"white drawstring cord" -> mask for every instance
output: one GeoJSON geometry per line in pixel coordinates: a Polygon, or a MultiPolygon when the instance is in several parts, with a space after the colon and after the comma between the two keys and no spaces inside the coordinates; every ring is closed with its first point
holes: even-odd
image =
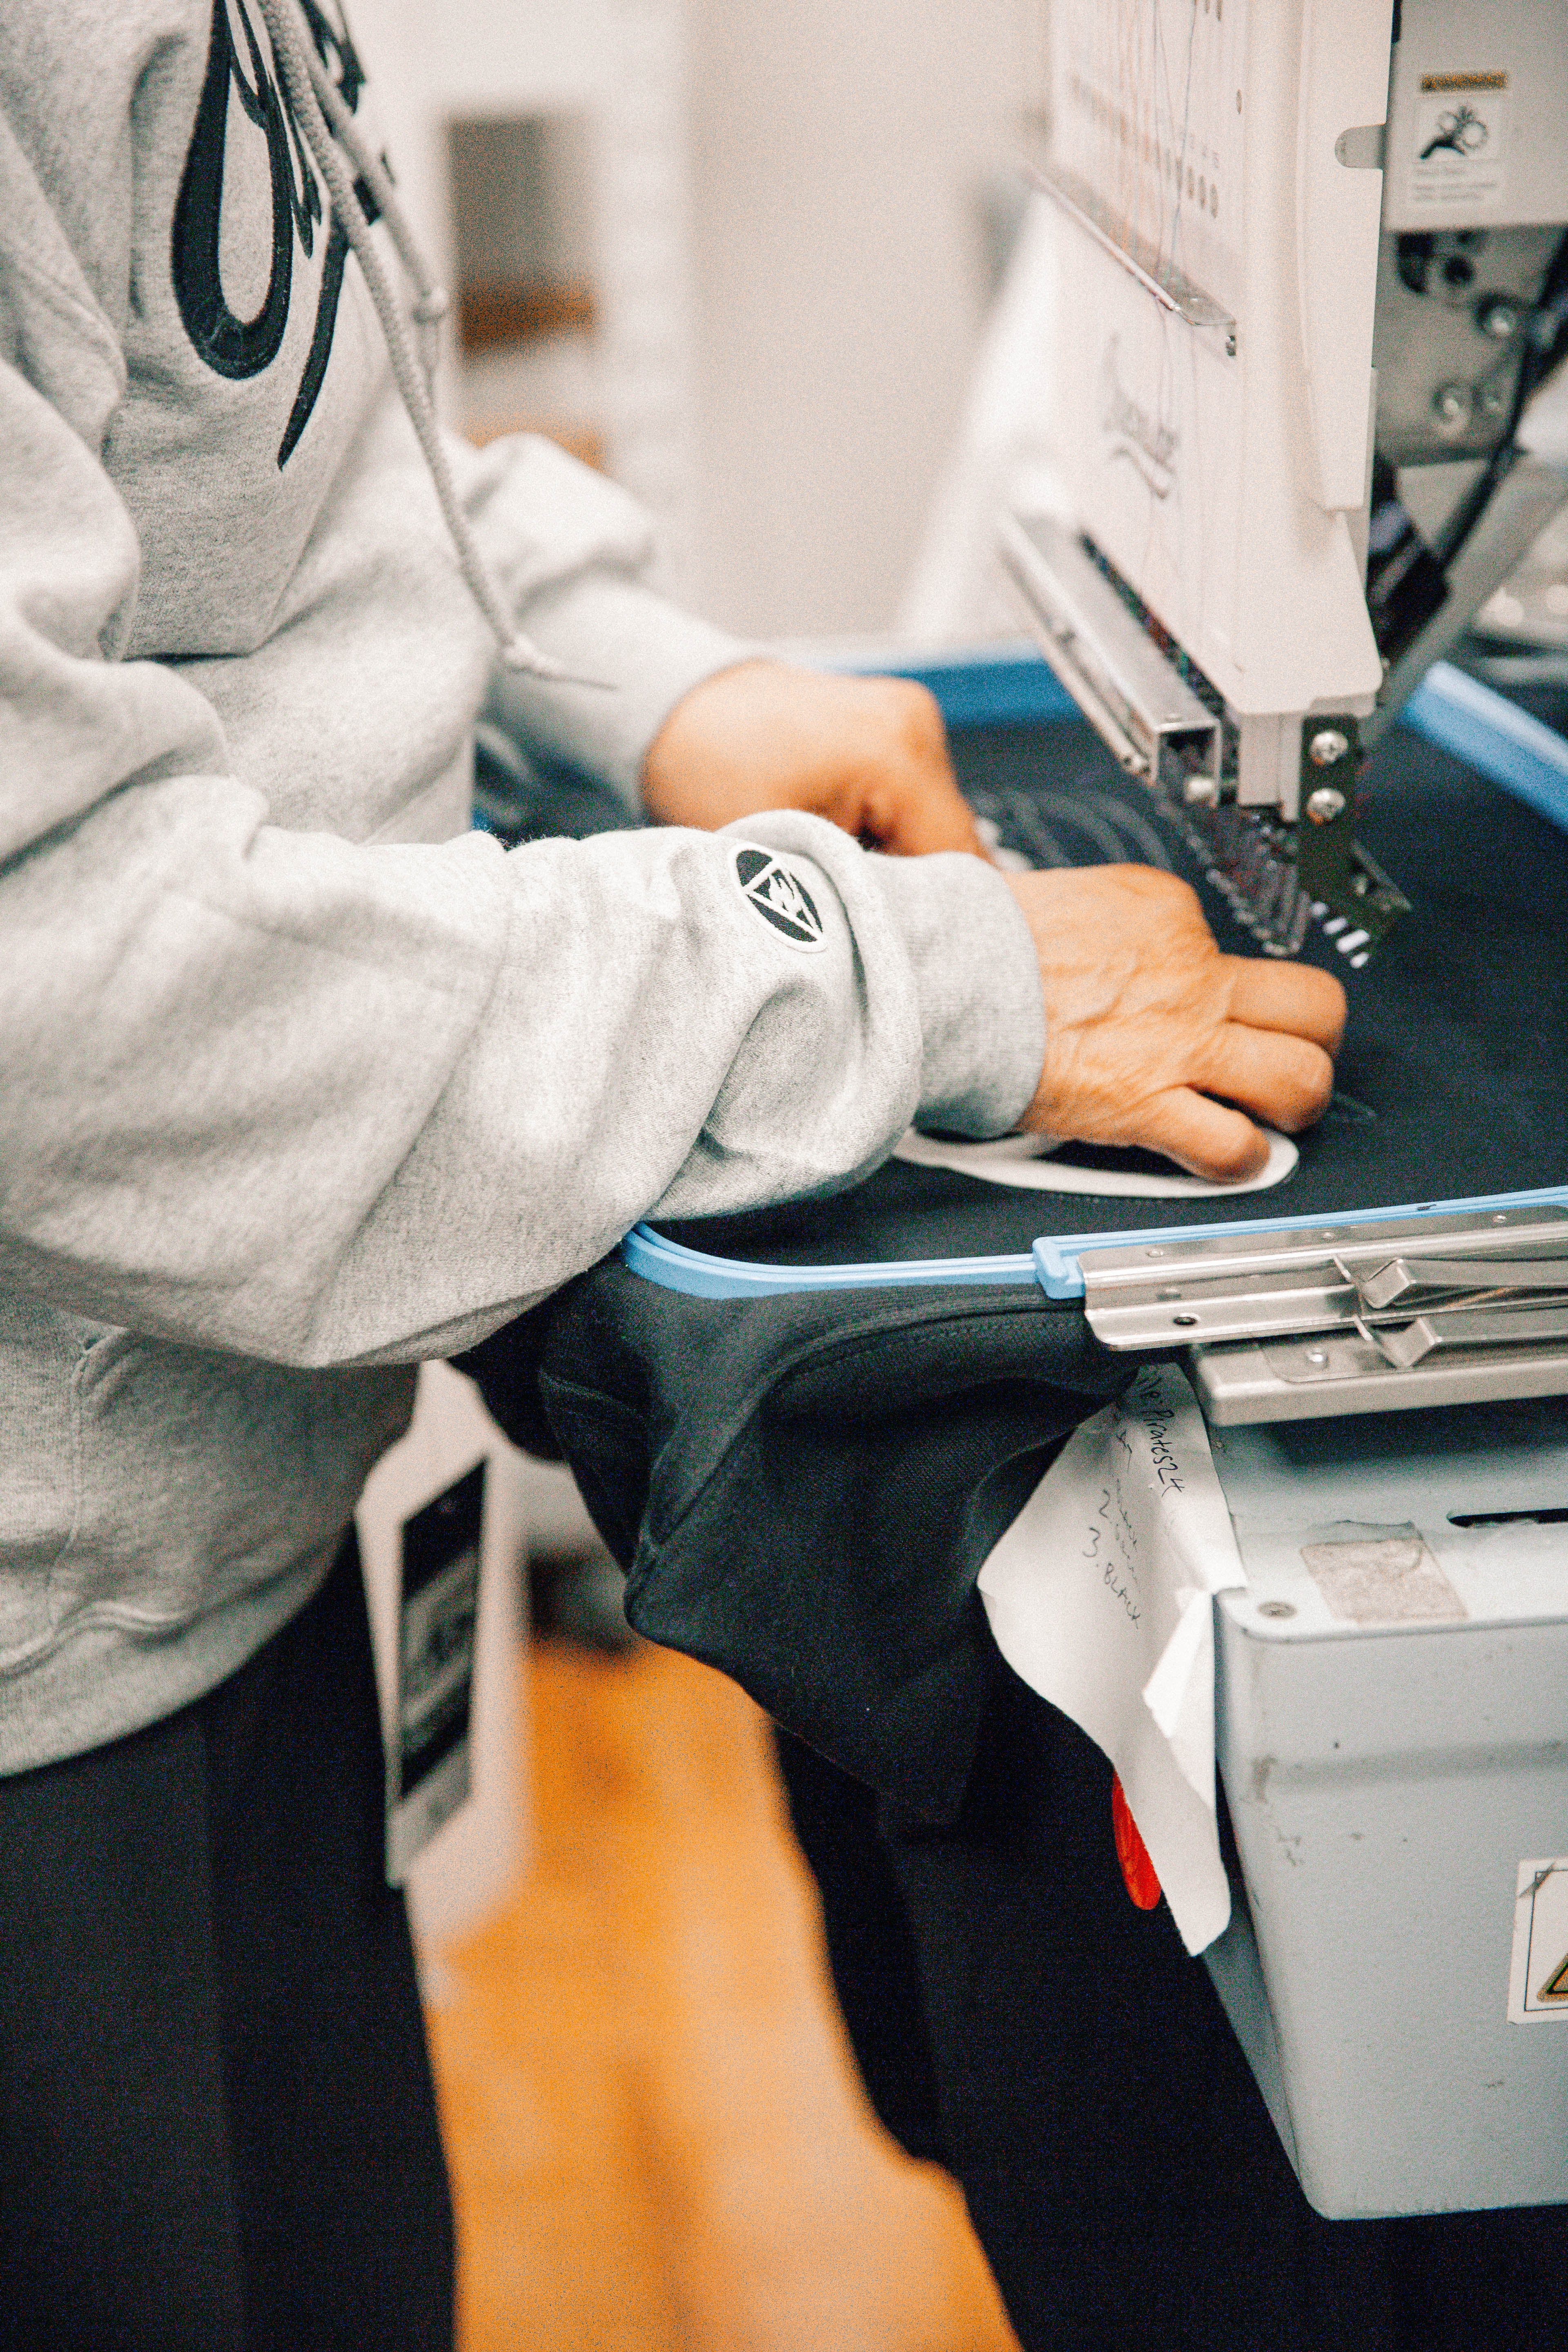
{"type": "Polygon", "coordinates": [[[449,311],[449,297],[435,278],[416,243],[384,165],[370,147],[325,66],[312,39],[301,42],[302,55],[318,100],[337,140],[345,148],[372,193],[396,247],[405,274],[416,292],[411,313],[420,331],[420,355],[427,391],[433,399],[440,353],[440,326],[449,311]]]}
{"type": "MultiPolygon", "coordinates": [[[[517,630],[500,588],[473,538],[458,501],[426,381],[372,238],[370,229],[318,97],[310,60],[313,45],[295,22],[295,0],[259,0],[260,8],[304,138],[327,185],[332,205],[364,275],[384,335],[395,380],[428,467],[465,581],[496,635],[504,665],[550,681],[599,687],[607,682],[575,677],[517,630]]],[[[416,315],[427,333],[435,335],[447,300],[417,251],[380,165],[366,170],[365,144],[357,137],[344,143],[384,209],[396,246],[418,289],[416,315]]],[[[335,111],[353,121],[335,89],[331,91],[335,111]]]]}

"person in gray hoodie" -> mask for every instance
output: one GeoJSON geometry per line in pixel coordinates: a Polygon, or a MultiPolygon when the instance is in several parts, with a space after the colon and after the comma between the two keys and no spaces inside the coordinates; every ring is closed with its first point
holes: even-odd
{"type": "Polygon", "coordinates": [[[712,1213],[854,1182],[917,1117],[974,1136],[1030,1125],[1155,1146],[1209,1173],[1241,1172],[1262,1148],[1243,1109],[1299,1126],[1325,1100],[1341,1004],[1320,974],[1221,960],[1179,886],[1133,871],[1005,880],[973,854],[878,857],[858,845],[965,854],[974,847],[931,707],[914,688],[792,672],[674,608],[647,586],[648,529],[623,493],[532,438],[468,452],[437,431],[426,371],[441,301],[397,212],[347,25],[308,0],[16,0],[0,15],[0,2342],[67,2346],[439,2345],[450,2330],[449,2224],[405,1928],[379,1876],[380,1751],[348,1526],[365,1473],[407,1423],[416,1363],[474,1344],[595,1261],[644,1213],[712,1213]],[[482,711],[532,750],[605,780],[657,827],[513,850],[468,830],[472,730],[482,711]]]}

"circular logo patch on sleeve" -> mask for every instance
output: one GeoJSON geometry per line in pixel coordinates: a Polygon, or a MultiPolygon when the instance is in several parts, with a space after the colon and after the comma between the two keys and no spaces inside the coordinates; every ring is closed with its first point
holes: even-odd
{"type": "Polygon", "coordinates": [[[749,845],[735,852],[734,869],[741,890],[754,910],[791,946],[803,952],[822,952],[826,945],[823,921],[817,907],[797,875],[771,853],[749,845]]]}

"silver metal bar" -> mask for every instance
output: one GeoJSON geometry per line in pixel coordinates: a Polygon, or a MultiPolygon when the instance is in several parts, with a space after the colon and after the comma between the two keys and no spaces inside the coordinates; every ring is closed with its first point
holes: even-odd
{"type": "Polygon", "coordinates": [[[1235,355],[1237,325],[1234,315],[1192,283],[1175,265],[1161,257],[1157,248],[1128,226],[1113,230],[1090,189],[1072,176],[1026,166],[1026,174],[1089,237],[1142,287],[1161,307],[1195,329],[1218,332],[1225,340],[1227,355],[1235,355]]]}
{"type": "MultiPolygon", "coordinates": [[[[1563,1249],[1568,1241],[1568,1209],[1539,1206],[1508,1212],[1391,1221],[1373,1226],[1322,1227],[1084,1251],[1085,1313],[1097,1337],[1115,1350],[1139,1350],[1352,1328],[1369,1316],[1361,1283],[1400,1262],[1415,1274],[1425,1265],[1461,1264],[1470,1291],[1487,1289],[1493,1262],[1503,1279],[1519,1265],[1551,1267],[1548,1289],[1563,1288],[1563,1249]]],[[[1413,1310],[1407,1306],[1394,1319],[1407,1322],[1413,1310]]]]}
{"type": "Polygon", "coordinates": [[[1242,1345],[1194,1350],[1188,1366],[1207,1418],[1220,1427],[1442,1406],[1568,1393],[1568,1349],[1558,1347],[1440,1352],[1407,1370],[1394,1367],[1372,1342],[1354,1333],[1291,1344],[1242,1345]]]}
{"type": "MultiPolygon", "coordinates": [[[[1024,584],[1016,563],[1009,566],[1023,591],[1025,609],[1044,659],[1123,769],[1147,782],[1152,783],[1153,760],[1124,730],[1100,691],[1097,681],[1076,656],[1076,646],[1065,632],[1060,636],[1045,621],[1041,607],[1024,584]]],[[[1004,541],[1004,560],[1009,552],[1004,541]]]]}
{"type": "Polygon", "coordinates": [[[1490,1349],[1568,1339],[1568,1301],[1560,1305],[1550,1303],[1523,1306],[1435,1310],[1403,1326],[1363,1324],[1358,1326],[1392,1364],[1404,1371],[1440,1350],[1490,1349]]]}
{"type": "Polygon", "coordinates": [[[1414,1260],[1400,1257],[1374,1270],[1341,1269],[1356,1286],[1366,1310],[1384,1311],[1397,1304],[1412,1306],[1426,1298],[1452,1293],[1475,1293],[1482,1288],[1477,1275],[1484,1272],[1486,1296],[1521,1292],[1568,1293],[1568,1254],[1522,1260],[1477,1261],[1466,1258],[1414,1260]]]}
{"type": "Polygon", "coordinates": [[[1152,1296],[1104,1299],[1086,1276],[1086,1317],[1097,1339],[1114,1350],[1138,1350],[1295,1334],[1340,1327],[1354,1328],[1362,1313],[1361,1301],[1353,1286],[1344,1281],[1314,1279],[1309,1269],[1298,1273],[1260,1275],[1239,1288],[1233,1283],[1164,1285],[1152,1296]]]}
{"type": "Polygon", "coordinates": [[[1135,1240],[1083,1250],[1080,1260],[1086,1280],[1107,1291],[1194,1279],[1237,1276],[1291,1268],[1387,1264],[1394,1255],[1413,1259],[1458,1254],[1467,1256],[1560,1251],[1568,1245],[1568,1206],[1549,1202],[1479,1214],[1468,1209],[1438,1215],[1335,1224],[1331,1218],[1311,1226],[1244,1227],[1218,1235],[1148,1244],[1135,1240]]]}
{"type": "Polygon", "coordinates": [[[1145,632],[1071,531],[1048,516],[1004,515],[1000,527],[1000,551],[1019,588],[1047,659],[1122,764],[1178,801],[1211,804],[1218,798],[1222,744],[1220,721],[1196,697],[1145,632]]]}

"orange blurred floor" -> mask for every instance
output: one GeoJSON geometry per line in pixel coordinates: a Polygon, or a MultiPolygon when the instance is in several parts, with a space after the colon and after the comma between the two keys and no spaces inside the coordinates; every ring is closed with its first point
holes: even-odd
{"type": "Polygon", "coordinates": [[[868,2116],[827,1990],[814,1894],[789,1837],[763,1719],[733,1685],[689,1661],[654,1651],[607,1663],[544,1643],[531,1653],[536,1859],[500,1919],[444,1953],[431,2033],[459,2219],[460,2352],[1016,2352],[952,2184],[895,2149],[868,2116]]]}

